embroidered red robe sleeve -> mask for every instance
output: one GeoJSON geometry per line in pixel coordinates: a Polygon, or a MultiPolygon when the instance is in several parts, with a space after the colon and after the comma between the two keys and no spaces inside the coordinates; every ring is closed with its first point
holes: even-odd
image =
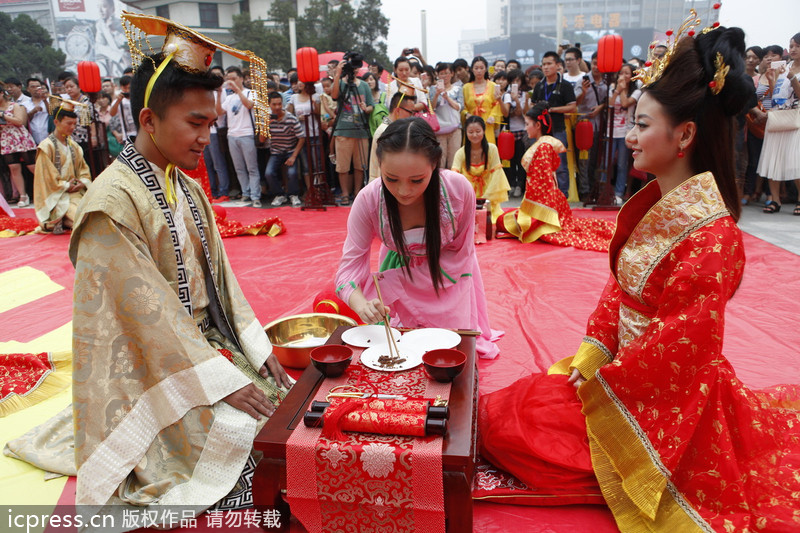
{"type": "Polygon", "coordinates": [[[604,290],[597,307],[589,318],[586,335],[577,352],[571,361],[570,370],[577,368],[585,379],[594,375],[597,370],[604,365],[610,363],[613,359],[618,347],[619,313],[621,298],[621,289],[612,275],[604,290]]]}

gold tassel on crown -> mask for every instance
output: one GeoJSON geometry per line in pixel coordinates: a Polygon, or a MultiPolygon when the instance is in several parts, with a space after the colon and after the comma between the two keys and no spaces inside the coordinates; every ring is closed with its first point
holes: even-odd
{"type": "MultiPolygon", "coordinates": [[[[250,62],[251,70],[252,89],[254,94],[254,128],[256,134],[269,136],[269,109],[267,99],[267,69],[266,62],[251,51],[243,51],[218,42],[192,29],[171,20],[156,16],[131,13],[123,11],[122,20],[131,56],[133,70],[137,70],[143,61],[156,53],[149,40],[150,35],[164,36],[164,42],[161,51],[182,70],[193,73],[205,73],[210,68],[214,53],[219,49],[239,59],[250,62]]],[[[155,79],[160,74],[159,68],[166,65],[156,65],[155,79]]],[[[155,85],[155,80],[151,78],[150,86],[155,85]]]]}

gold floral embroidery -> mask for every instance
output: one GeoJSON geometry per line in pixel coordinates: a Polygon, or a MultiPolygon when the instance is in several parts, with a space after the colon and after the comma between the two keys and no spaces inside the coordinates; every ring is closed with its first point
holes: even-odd
{"type": "Polygon", "coordinates": [[[642,303],[642,293],[650,275],[666,254],[677,244],[698,228],[729,214],[722,197],[710,171],[690,178],[663,196],[640,221],[620,251],[617,261],[617,278],[621,288],[642,303]]]}
{"type": "Polygon", "coordinates": [[[340,461],[344,460],[346,458],[346,454],[341,451],[338,443],[333,443],[329,449],[322,452],[321,454],[330,464],[333,469],[337,468],[340,461]]]}
{"type": "Polygon", "coordinates": [[[85,303],[93,299],[100,293],[100,274],[91,269],[87,268],[78,272],[76,276],[74,288],[74,296],[75,300],[81,303],[85,303]]]}
{"type": "Polygon", "coordinates": [[[393,446],[385,443],[371,443],[364,446],[360,458],[362,462],[364,471],[373,477],[387,477],[393,470],[396,459],[393,446]]]}
{"type": "Polygon", "coordinates": [[[137,287],[130,292],[127,297],[126,308],[136,314],[141,314],[148,315],[159,309],[160,304],[159,299],[154,290],[150,287],[137,287]]]}
{"type": "Polygon", "coordinates": [[[651,321],[651,318],[621,303],[619,311],[620,318],[618,328],[619,347],[620,349],[644,333],[651,321]]]}
{"type": "Polygon", "coordinates": [[[129,344],[125,344],[116,355],[116,359],[114,365],[114,374],[126,374],[131,372],[134,367],[131,351],[129,348],[129,344]]]}

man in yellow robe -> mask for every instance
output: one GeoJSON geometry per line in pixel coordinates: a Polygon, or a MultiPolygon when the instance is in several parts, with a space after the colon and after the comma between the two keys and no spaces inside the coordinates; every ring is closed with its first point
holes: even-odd
{"type": "Polygon", "coordinates": [[[90,170],[83,156],[82,148],[70,137],[77,125],[78,119],[71,102],[64,101],[54,114],[55,131],[38,145],[34,177],[34,200],[35,212],[39,222],[45,230],[50,230],[55,234],[62,234],[65,228],[72,228],[78,205],[91,183],[91,175],[90,170]]]}
{"type": "Polygon", "coordinates": [[[230,267],[210,206],[200,187],[177,168],[196,168],[216,117],[214,94],[223,80],[206,72],[216,46],[190,30],[160,17],[125,14],[126,21],[156,34],[168,33],[162,53],[140,59],[131,84],[132,111],[138,122],[139,135],[93,183],[78,211],[68,252],[75,267],[73,320],[74,338],[73,407],[77,477],[76,504],[97,508],[114,504],[102,513],[176,505],[191,506],[194,513],[210,508],[229,509],[252,505],[253,440],[292,383],[272,352],[271,344],[242,292],[230,267]]]}

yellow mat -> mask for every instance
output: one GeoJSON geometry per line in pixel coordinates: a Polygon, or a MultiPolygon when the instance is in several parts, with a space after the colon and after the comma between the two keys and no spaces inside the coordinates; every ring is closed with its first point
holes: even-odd
{"type": "MultiPolygon", "coordinates": [[[[31,267],[26,266],[0,273],[0,285],[3,289],[3,297],[0,301],[0,313],[13,309],[64,289],[64,287],[54,282],[43,272],[31,267]]],[[[53,351],[45,349],[41,351],[53,351]]]]}
{"type": "MultiPolygon", "coordinates": [[[[67,480],[65,476],[45,482],[43,471],[27,463],[0,455],[0,501],[5,505],[56,505],[67,480]]],[[[0,418],[0,450],[8,441],[16,438],[60,412],[71,402],[72,391],[70,384],[66,389],[37,404],[0,418]]],[[[36,300],[64,288],[49,279],[45,273],[29,267],[25,267],[0,274],[0,285],[11,294],[14,305],[10,306],[5,294],[0,305],[0,309],[7,310],[36,300]]],[[[70,352],[71,348],[72,326],[71,322],[25,344],[16,341],[0,342],[0,353],[70,352]]],[[[57,363],[58,373],[71,381],[71,362],[68,358],[57,363]]]]}

